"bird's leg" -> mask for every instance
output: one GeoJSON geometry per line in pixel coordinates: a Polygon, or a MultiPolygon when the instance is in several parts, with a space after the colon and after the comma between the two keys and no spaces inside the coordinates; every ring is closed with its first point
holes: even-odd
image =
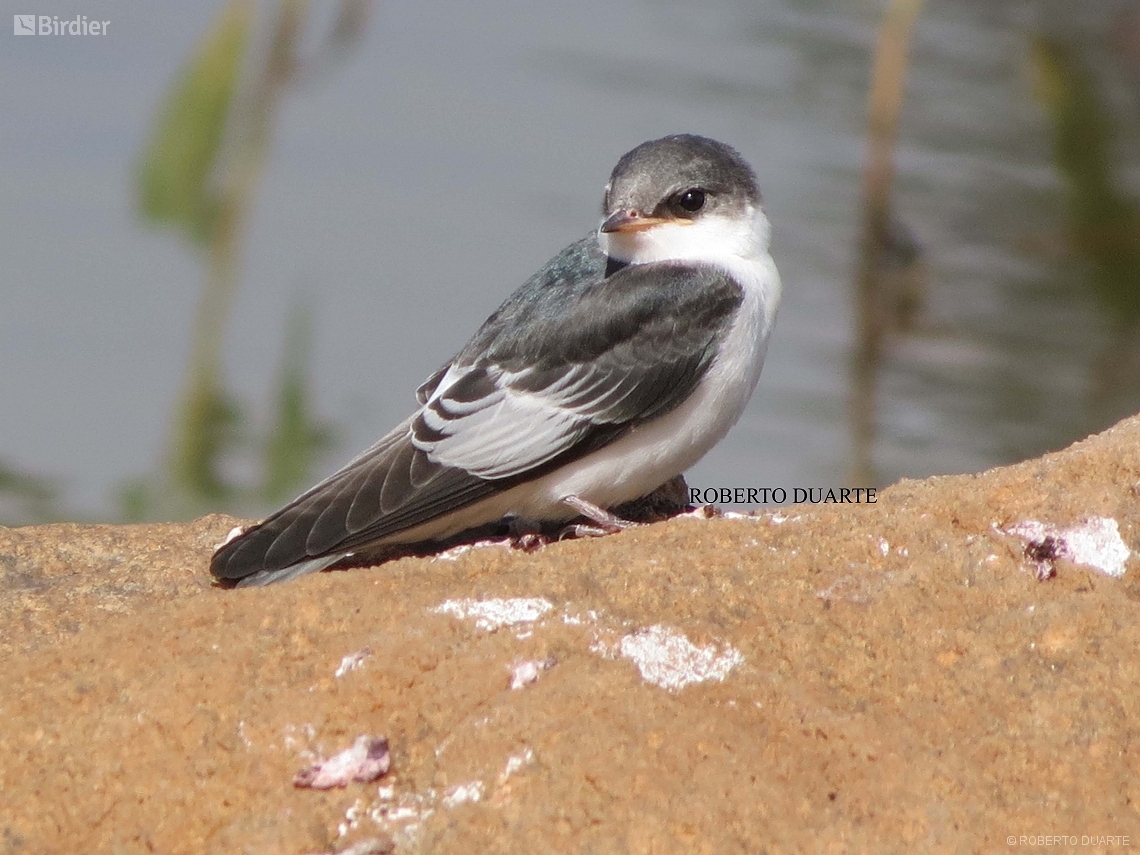
{"type": "Polygon", "coordinates": [[[606,529],[611,533],[628,528],[637,524],[623,519],[604,509],[578,496],[571,495],[564,498],[563,502],[567,504],[580,514],[596,524],[601,528],[606,529]]]}
{"type": "Polygon", "coordinates": [[[580,497],[572,495],[564,498],[563,502],[591,521],[595,525],[571,525],[562,530],[559,534],[559,539],[570,534],[577,537],[596,536],[601,536],[614,533],[636,525],[635,523],[625,520],[594,504],[580,497]]]}

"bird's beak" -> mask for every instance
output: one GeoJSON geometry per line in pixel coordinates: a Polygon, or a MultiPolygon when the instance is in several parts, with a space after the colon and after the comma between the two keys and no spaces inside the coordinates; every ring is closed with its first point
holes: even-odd
{"type": "Polygon", "coordinates": [[[634,211],[619,209],[605,219],[600,228],[601,233],[610,233],[621,232],[626,233],[644,230],[671,221],[665,218],[657,217],[643,216],[634,211]]]}

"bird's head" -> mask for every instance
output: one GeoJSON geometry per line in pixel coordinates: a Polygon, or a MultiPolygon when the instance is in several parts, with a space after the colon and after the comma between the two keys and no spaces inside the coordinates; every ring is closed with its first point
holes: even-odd
{"type": "Polygon", "coordinates": [[[735,149],[714,140],[694,135],[673,135],[641,144],[623,156],[614,169],[606,187],[599,236],[601,247],[611,259],[634,264],[674,260],[715,261],[729,255],[744,258],[768,250],[768,221],[762,212],[755,174],[735,149]]]}

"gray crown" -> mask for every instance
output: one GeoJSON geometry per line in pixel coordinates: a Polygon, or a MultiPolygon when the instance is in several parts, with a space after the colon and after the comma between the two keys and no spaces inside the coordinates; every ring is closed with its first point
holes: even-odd
{"type": "Polygon", "coordinates": [[[724,143],[697,135],[677,134],[646,142],[629,151],[620,159],[612,172],[603,203],[603,214],[608,215],[619,209],[638,210],[644,215],[653,214],[674,195],[690,189],[699,188],[709,195],[708,212],[739,213],[747,204],[757,208],[761,200],[754,171],[737,151],[724,143]]]}

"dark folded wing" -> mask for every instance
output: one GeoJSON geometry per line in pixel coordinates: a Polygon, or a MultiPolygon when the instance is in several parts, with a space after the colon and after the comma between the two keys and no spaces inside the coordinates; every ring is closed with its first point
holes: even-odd
{"type": "Polygon", "coordinates": [[[704,266],[659,264],[626,268],[610,277],[532,279],[493,315],[456,359],[421,387],[425,402],[420,411],[343,469],[217,552],[211,568],[215,576],[228,580],[281,571],[303,561],[352,552],[466,506],[611,442],[631,425],[667,412],[688,397],[709,365],[725,329],[741,299],[741,291],[722,270],[704,266]]]}
{"type": "Polygon", "coordinates": [[[689,396],[711,361],[726,327],[743,294],[726,272],[710,265],[663,264],[628,267],[575,293],[572,299],[559,299],[558,288],[549,288],[516,303],[513,297],[482,329],[433,386],[421,411],[413,421],[414,443],[433,460],[488,479],[518,478],[572,451],[599,427],[632,424],[667,412],[689,396]]]}

